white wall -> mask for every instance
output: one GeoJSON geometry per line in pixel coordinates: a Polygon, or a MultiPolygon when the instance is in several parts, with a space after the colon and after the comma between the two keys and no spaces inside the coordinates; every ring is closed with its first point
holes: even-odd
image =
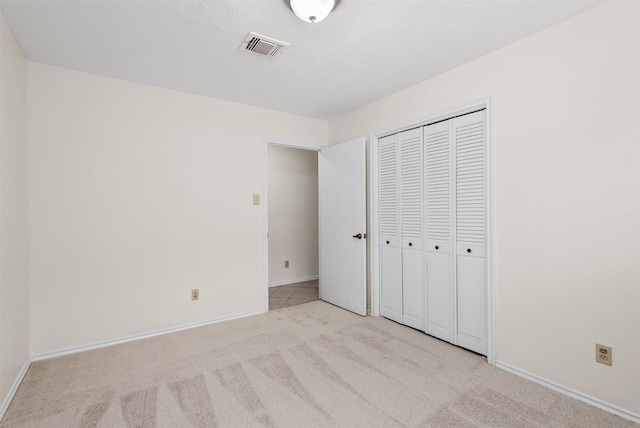
{"type": "Polygon", "coordinates": [[[453,108],[487,96],[493,96],[496,190],[497,360],[636,414],[640,414],[640,176],[640,2],[608,2],[587,12],[446,73],[330,121],[330,143],[336,143],[453,108]],[[595,362],[595,342],[614,347],[612,368],[595,362]]]}
{"type": "Polygon", "coordinates": [[[3,16],[0,16],[0,50],[1,56],[0,79],[0,403],[4,400],[25,363],[29,360],[29,303],[27,246],[28,242],[27,203],[27,122],[26,88],[27,64],[3,16]]]}
{"type": "Polygon", "coordinates": [[[318,276],[318,155],[316,151],[304,150],[280,146],[268,145],[268,182],[269,256],[269,283],[276,285],[302,278],[318,276]],[[289,268],[284,267],[284,260],[290,260],[289,268]]]}
{"type": "Polygon", "coordinates": [[[263,137],[322,146],[327,142],[327,122],[295,116],[30,62],[28,68],[30,246],[32,351],[36,354],[263,309],[263,235],[262,206],[252,206],[252,194],[261,194],[263,137]],[[200,300],[192,303],[189,290],[200,288],[200,300]]]}

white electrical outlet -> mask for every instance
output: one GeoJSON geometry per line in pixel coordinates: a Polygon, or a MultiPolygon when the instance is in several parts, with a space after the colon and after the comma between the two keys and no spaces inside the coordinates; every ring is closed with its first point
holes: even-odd
{"type": "Polygon", "coordinates": [[[596,362],[607,365],[612,366],[612,347],[605,346],[600,344],[596,344],[596,362]]]}

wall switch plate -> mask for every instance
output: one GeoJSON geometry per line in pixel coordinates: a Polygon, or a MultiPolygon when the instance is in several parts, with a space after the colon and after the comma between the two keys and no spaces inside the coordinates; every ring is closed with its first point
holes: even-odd
{"type": "Polygon", "coordinates": [[[192,289],[191,292],[191,299],[192,301],[199,300],[199,289],[192,289]]]}
{"type": "Polygon", "coordinates": [[[289,262],[287,259],[284,263],[284,267],[287,268],[289,268],[289,262]]]}
{"type": "Polygon", "coordinates": [[[260,205],[260,194],[253,194],[253,205],[260,205]]]}
{"type": "Polygon", "coordinates": [[[605,346],[600,344],[596,344],[596,361],[602,364],[612,366],[612,347],[605,346]]]}

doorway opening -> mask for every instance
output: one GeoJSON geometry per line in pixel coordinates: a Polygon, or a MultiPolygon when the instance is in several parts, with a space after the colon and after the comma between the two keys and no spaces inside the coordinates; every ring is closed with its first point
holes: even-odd
{"type": "Polygon", "coordinates": [[[319,299],[318,210],[318,148],[265,141],[265,163],[263,196],[265,215],[265,294],[264,311],[306,303],[319,299]]]}
{"type": "MultiPolygon", "coordinates": [[[[354,140],[323,147],[313,147],[265,140],[263,147],[263,193],[264,197],[263,216],[264,239],[263,244],[263,280],[264,284],[263,309],[266,313],[269,309],[269,260],[273,258],[269,253],[270,232],[268,158],[269,146],[283,146],[315,151],[317,155],[318,247],[319,299],[364,316],[366,315],[366,193],[366,143],[364,137],[354,140]]],[[[304,231],[300,233],[304,239],[308,234],[304,231]]]]}

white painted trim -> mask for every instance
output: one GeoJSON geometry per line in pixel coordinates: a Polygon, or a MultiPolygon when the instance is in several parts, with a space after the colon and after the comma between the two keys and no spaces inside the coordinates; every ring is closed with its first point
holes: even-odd
{"type": "Polygon", "coordinates": [[[449,109],[445,111],[409,121],[401,124],[379,130],[371,133],[371,135],[377,139],[406,130],[424,126],[456,116],[472,112],[479,109],[486,108],[489,106],[491,97],[486,97],[470,103],[449,109]]]}
{"type": "Polygon", "coordinates": [[[378,238],[379,230],[378,211],[379,205],[377,184],[379,177],[377,169],[379,141],[380,138],[409,129],[420,127],[456,116],[484,108],[486,112],[488,154],[490,162],[488,166],[489,172],[490,188],[488,206],[488,230],[487,273],[487,363],[495,365],[496,332],[495,325],[496,296],[495,289],[495,159],[493,131],[492,97],[487,97],[482,99],[429,116],[370,133],[371,165],[370,199],[371,231],[372,257],[370,261],[372,313],[373,316],[379,316],[380,291],[379,272],[379,251],[378,238]]]}
{"type": "Polygon", "coordinates": [[[86,351],[129,342],[181,331],[226,321],[262,314],[266,311],[260,310],[251,311],[204,321],[149,332],[125,337],[121,338],[97,342],[91,344],[68,348],[55,351],[33,355],[30,361],[35,362],[86,351]]]}
{"type": "Polygon", "coordinates": [[[379,208],[379,172],[377,166],[379,162],[379,146],[378,139],[380,138],[372,133],[369,138],[369,157],[370,161],[369,168],[369,175],[370,179],[369,186],[369,221],[368,225],[370,230],[368,237],[370,248],[369,269],[370,287],[370,314],[376,317],[380,316],[380,287],[379,262],[380,258],[378,208],[379,208]]]}
{"type": "Polygon", "coordinates": [[[291,284],[315,280],[319,279],[319,275],[315,275],[315,276],[304,277],[292,279],[273,282],[269,283],[268,286],[270,287],[274,287],[291,284]]]}
{"type": "Polygon", "coordinates": [[[495,243],[495,219],[496,207],[495,203],[496,199],[495,187],[496,183],[496,166],[493,113],[493,96],[485,100],[486,114],[486,134],[488,151],[487,156],[488,181],[489,189],[487,193],[488,198],[487,209],[487,235],[489,238],[487,244],[487,297],[487,326],[488,330],[487,343],[487,362],[495,367],[496,361],[496,303],[497,299],[496,288],[495,243]]]}
{"type": "Polygon", "coordinates": [[[519,369],[508,364],[500,362],[496,362],[496,367],[528,380],[549,388],[555,391],[579,400],[626,419],[634,422],[640,424],[640,414],[637,414],[585,394],[576,391],[572,389],[558,384],[525,371],[519,369]]]}
{"type": "Polygon", "coordinates": [[[320,146],[316,146],[306,145],[298,143],[293,143],[287,142],[277,141],[270,139],[265,139],[265,142],[270,145],[284,147],[299,149],[309,150],[319,152],[325,147],[320,146]]]}
{"type": "Polygon", "coordinates": [[[269,285],[268,266],[268,178],[268,145],[316,151],[317,152],[321,151],[322,147],[293,142],[289,142],[265,137],[263,140],[263,160],[262,165],[263,171],[262,200],[263,224],[263,311],[266,312],[269,310],[269,287],[274,285],[269,285]]]}
{"type": "Polygon", "coordinates": [[[30,357],[26,361],[18,375],[4,400],[0,409],[0,421],[1,421],[15,395],[25,376],[32,362],[32,358],[30,357]]]}
{"type": "Polygon", "coordinates": [[[268,287],[269,289],[268,278],[269,273],[268,266],[268,230],[269,232],[268,223],[268,148],[269,140],[265,139],[263,142],[263,160],[262,164],[263,172],[262,204],[263,220],[263,311],[267,312],[269,308],[269,296],[268,287]]]}

